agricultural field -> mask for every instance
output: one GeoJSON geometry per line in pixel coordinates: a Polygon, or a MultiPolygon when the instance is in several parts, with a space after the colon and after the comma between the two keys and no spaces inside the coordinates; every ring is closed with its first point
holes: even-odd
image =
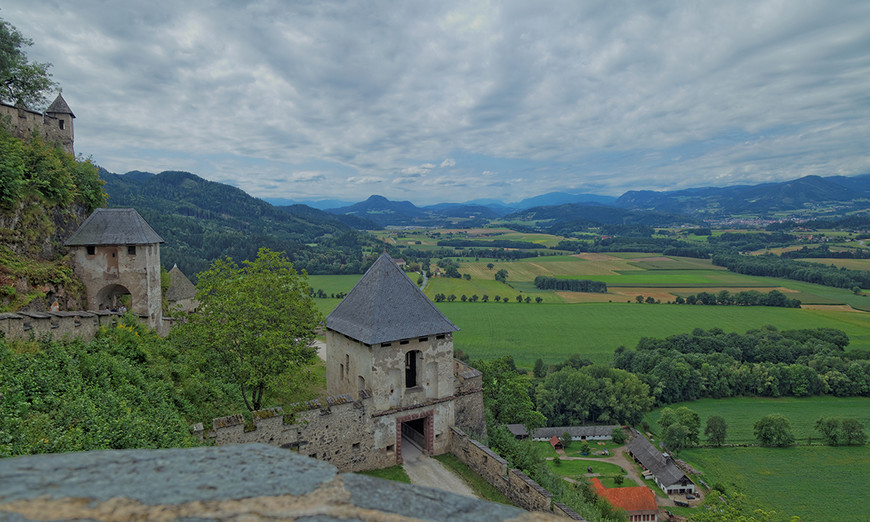
{"type": "Polygon", "coordinates": [[[733,489],[734,485],[746,495],[746,512],[757,508],[776,511],[775,521],[789,521],[791,516],[798,516],[805,521],[828,520],[866,520],[866,499],[870,497],[870,450],[866,447],[847,447],[803,446],[787,448],[762,448],[756,447],[683,450],[680,456],[701,472],[707,484],[721,483],[733,489]]]}
{"type": "MultiPolygon", "coordinates": [[[[702,430],[707,418],[713,415],[719,415],[725,419],[727,426],[726,444],[755,444],[756,440],[753,434],[753,424],[763,416],[772,413],[780,413],[789,419],[792,431],[798,443],[806,443],[811,437],[814,443],[820,443],[820,434],[812,427],[817,419],[830,416],[855,418],[863,423],[870,433],[870,398],[862,397],[851,397],[843,398],[818,396],[802,398],[789,397],[783,398],[760,398],[705,399],[668,405],[672,410],[684,405],[697,412],[701,418],[702,430]]],[[[646,414],[643,421],[648,423],[653,434],[658,431],[658,423],[661,407],[646,414]]],[[[701,435],[702,443],[705,437],[701,435]]]]}
{"type": "MultiPolygon", "coordinates": [[[[870,430],[870,398],[809,397],[805,398],[757,398],[709,399],[669,405],[672,409],[684,405],[698,412],[703,427],[708,417],[715,414],[723,417],[728,425],[726,444],[743,444],[756,442],[751,427],[761,417],[770,413],[781,413],[789,419],[797,442],[800,446],[788,448],[735,447],[687,449],[681,452],[679,456],[702,473],[702,478],[709,484],[723,484],[747,495],[747,509],[776,510],[775,520],[787,520],[794,514],[805,520],[859,520],[865,515],[856,499],[866,499],[870,493],[870,447],[832,447],[819,445],[819,433],[812,428],[817,418],[832,416],[857,418],[870,430]],[[838,486],[824,489],[824,494],[820,494],[819,482],[838,486]],[[815,445],[805,446],[810,437],[815,445]]],[[[655,431],[660,408],[647,414],[644,420],[655,431]]]]}
{"type": "MultiPolygon", "coordinates": [[[[856,295],[848,290],[782,279],[736,274],[712,265],[709,260],[665,256],[643,253],[583,254],[575,255],[552,255],[514,261],[460,260],[460,273],[472,275],[470,280],[438,277],[430,279],[424,293],[432,299],[438,294],[455,295],[458,301],[437,303],[447,316],[462,329],[455,335],[455,346],[475,358],[491,359],[510,353],[521,367],[531,368],[538,356],[549,364],[561,362],[576,353],[597,363],[609,363],[614,349],[622,345],[633,348],[642,336],[660,337],[715,327],[740,333],[769,324],[781,329],[825,327],[842,329],[850,336],[852,348],[870,349],[870,314],[854,311],[870,309],[870,294],[856,295]],[[677,296],[725,290],[734,293],[749,289],[765,292],[775,289],[802,301],[804,310],[761,307],[666,305],[677,296]],[[537,275],[605,281],[608,285],[608,293],[559,292],[537,289],[532,282],[537,275]],[[462,303],[458,300],[464,293],[467,297],[488,295],[491,302],[462,303]],[[494,274],[502,268],[508,271],[507,284],[495,281],[494,274]],[[662,304],[636,304],[637,295],[660,300],[662,304]],[[519,304],[514,298],[518,295],[531,298],[533,302],[519,304]],[[510,298],[508,303],[494,302],[494,296],[510,298]],[[539,304],[534,301],[538,296],[544,301],[539,304]]],[[[324,290],[327,294],[349,291],[360,276],[310,276],[312,288],[324,290]]],[[[338,299],[316,299],[318,308],[325,316],[339,303],[338,299]]]]}
{"type": "Polygon", "coordinates": [[[538,357],[548,364],[560,363],[575,354],[601,364],[609,363],[615,349],[622,345],[632,349],[642,337],[662,337],[689,332],[695,328],[709,329],[717,326],[725,331],[741,333],[770,324],[782,329],[827,327],[844,330],[851,339],[851,348],[870,349],[870,314],[762,307],[653,305],[631,303],[548,304],[549,303],[437,303],[438,307],[461,329],[454,337],[454,345],[474,358],[490,359],[512,354],[518,366],[531,368],[538,357]]]}

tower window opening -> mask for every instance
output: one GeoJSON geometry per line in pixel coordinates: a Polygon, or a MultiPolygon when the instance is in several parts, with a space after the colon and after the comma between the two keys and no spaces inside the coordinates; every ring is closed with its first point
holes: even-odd
{"type": "Polygon", "coordinates": [[[420,367],[421,352],[417,350],[406,352],[405,363],[405,378],[406,388],[412,388],[418,386],[418,370],[420,367]]]}

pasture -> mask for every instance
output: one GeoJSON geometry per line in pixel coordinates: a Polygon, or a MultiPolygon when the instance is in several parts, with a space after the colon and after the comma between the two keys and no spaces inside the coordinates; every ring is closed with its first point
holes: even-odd
{"type": "MultiPolygon", "coordinates": [[[[813,427],[816,419],[833,416],[858,419],[870,431],[870,398],[862,397],[850,397],[844,398],[815,396],[802,398],[787,397],[783,398],[751,398],[705,399],[668,405],[672,410],[684,405],[700,415],[702,429],[701,442],[706,441],[702,431],[707,418],[713,415],[718,415],[725,419],[727,426],[726,444],[755,444],[756,440],[753,431],[754,423],[767,414],[780,413],[790,420],[792,433],[799,444],[806,444],[811,437],[814,443],[820,443],[820,435],[813,427]]],[[[659,431],[657,422],[660,415],[661,407],[644,415],[644,421],[648,423],[653,434],[659,431]]]]}
{"type": "Polygon", "coordinates": [[[609,363],[615,349],[622,345],[632,349],[642,337],[662,337],[689,332],[696,328],[708,329],[716,327],[728,332],[740,333],[769,324],[781,329],[828,327],[844,330],[852,340],[851,348],[870,349],[870,314],[762,307],[657,305],[617,303],[558,304],[512,303],[437,303],[438,307],[461,329],[454,337],[454,346],[474,358],[491,359],[511,354],[519,367],[531,368],[538,357],[548,364],[560,363],[575,354],[601,364],[609,363]]]}
{"type": "Polygon", "coordinates": [[[770,448],[750,447],[686,449],[679,455],[701,472],[704,480],[709,484],[723,483],[730,489],[736,488],[746,495],[745,513],[757,508],[776,511],[773,521],[787,521],[792,516],[799,516],[803,520],[865,520],[867,515],[867,500],[870,496],[870,450],[867,446],[855,447],[802,446],[787,448],[770,448]]]}

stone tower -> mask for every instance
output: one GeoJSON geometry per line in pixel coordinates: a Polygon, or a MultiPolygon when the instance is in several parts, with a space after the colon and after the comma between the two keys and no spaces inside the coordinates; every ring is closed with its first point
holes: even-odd
{"type": "Polygon", "coordinates": [[[377,421],[375,425],[375,447],[381,448],[395,440],[400,463],[402,436],[409,438],[426,453],[437,454],[446,452],[448,431],[455,421],[455,385],[452,333],[458,330],[404,273],[387,254],[382,254],[326,320],[327,334],[326,362],[327,370],[327,389],[330,394],[347,394],[356,400],[371,398],[371,414],[377,421]]]}
{"type": "Polygon", "coordinates": [[[134,209],[109,209],[101,208],[94,211],[65,244],[74,251],[74,271],[86,286],[88,306],[92,311],[118,307],[121,296],[129,294],[131,301],[130,310],[147,320],[150,327],[160,330],[162,321],[160,262],[160,244],[163,240],[134,209]]]}
{"type": "Polygon", "coordinates": [[[46,110],[44,121],[46,135],[50,141],[58,143],[68,152],[74,154],[74,133],[73,120],[75,116],[60,93],[46,110]]]}

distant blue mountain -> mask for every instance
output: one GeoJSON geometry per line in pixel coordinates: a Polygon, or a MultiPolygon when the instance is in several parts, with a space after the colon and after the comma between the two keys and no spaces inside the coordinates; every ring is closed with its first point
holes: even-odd
{"type": "Polygon", "coordinates": [[[348,206],[353,204],[353,201],[331,199],[315,200],[293,200],[285,198],[260,198],[274,206],[289,206],[301,204],[304,205],[321,210],[348,206]]]}
{"type": "Polygon", "coordinates": [[[549,206],[568,204],[591,204],[612,205],[617,199],[616,197],[596,195],[594,194],[573,194],[561,192],[552,192],[549,193],[524,199],[518,202],[507,205],[519,209],[525,209],[534,207],[549,206]]]}

